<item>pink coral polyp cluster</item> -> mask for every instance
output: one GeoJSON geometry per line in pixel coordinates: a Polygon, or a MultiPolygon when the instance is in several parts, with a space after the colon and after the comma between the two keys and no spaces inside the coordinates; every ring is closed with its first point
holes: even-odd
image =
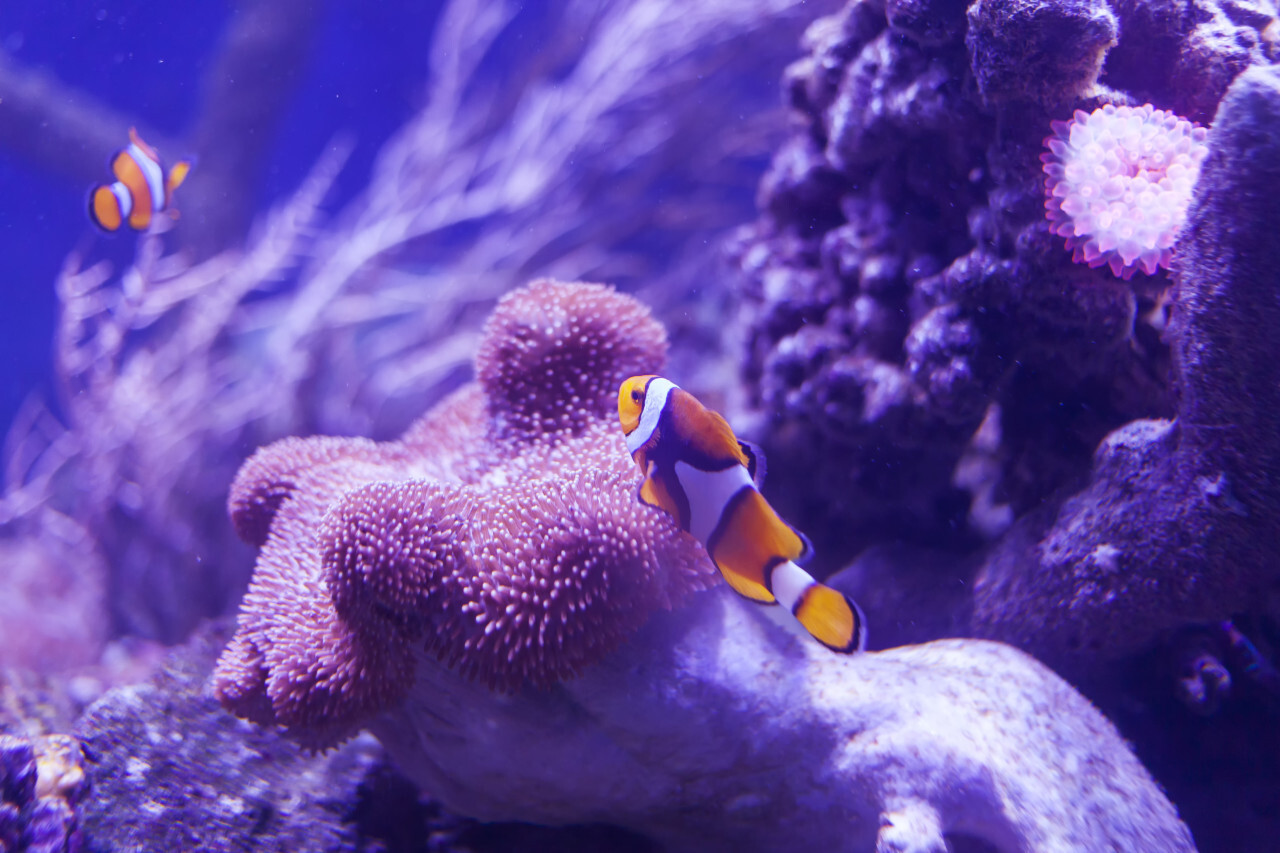
{"type": "Polygon", "coordinates": [[[1192,191],[1207,150],[1205,142],[1207,131],[1172,113],[1149,106],[1135,107],[1108,105],[1089,113],[1077,110],[1070,122],[1053,122],[1054,134],[1044,140],[1048,151],[1041,155],[1046,180],[1046,211],[1054,232],[1065,238],[1075,260],[1097,267],[1107,263],[1114,274],[1128,280],[1139,267],[1148,275],[1170,265],[1171,251],[1184,220],[1192,191]]]}

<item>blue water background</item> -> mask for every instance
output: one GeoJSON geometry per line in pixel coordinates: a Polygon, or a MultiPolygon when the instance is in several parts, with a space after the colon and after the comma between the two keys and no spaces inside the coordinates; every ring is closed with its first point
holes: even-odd
{"type": "MultiPolygon", "coordinates": [[[[236,6],[230,3],[88,2],[51,3],[46,0],[10,0],[0,5],[0,47],[15,64],[41,71],[138,122],[180,140],[192,130],[198,116],[205,77],[236,6]]],[[[356,147],[330,198],[335,208],[363,188],[378,149],[421,103],[427,52],[438,4],[381,0],[375,3],[323,3],[323,19],[288,113],[279,125],[263,174],[257,176],[255,210],[261,212],[295,189],[324,146],[339,132],[350,132],[356,147]]],[[[0,148],[0,254],[2,261],[0,331],[0,429],[6,430],[22,400],[34,391],[52,398],[52,346],[55,318],[55,278],[67,254],[92,234],[84,203],[88,187],[41,168],[0,148]]],[[[107,257],[119,266],[131,259],[134,237],[125,235],[90,242],[92,259],[107,257]]],[[[165,151],[171,161],[186,152],[165,151]]],[[[102,180],[110,174],[102,163],[102,180]]]]}

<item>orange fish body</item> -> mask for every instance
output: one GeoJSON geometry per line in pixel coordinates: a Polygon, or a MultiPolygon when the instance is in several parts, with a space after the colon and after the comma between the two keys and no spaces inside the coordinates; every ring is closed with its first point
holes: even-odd
{"type": "Polygon", "coordinates": [[[755,480],[763,462],[756,449],[738,439],[724,417],[702,405],[695,397],[664,378],[652,375],[632,377],[622,384],[619,394],[619,414],[629,450],[645,475],[639,491],[640,500],[670,514],[682,528],[700,540],[730,586],[741,595],[763,604],[782,603],[819,642],[838,652],[852,652],[865,647],[865,619],[855,603],[838,591],[818,582],[797,564],[812,553],[808,541],[780,518],[758,490],[755,480]]]}
{"type": "Polygon", "coordinates": [[[130,144],[111,159],[110,169],[116,180],[109,184],[101,184],[91,189],[88,200],[88,210],[91,221],[103,231],[114,232],[126,224],[132,229],[140,231],[148,229],[157,213],[167,211],[174,215],[171,205],[173,191],[184,181],[192,165],[190,161],[183,160],[166,170],[157,153],[139,137],[135,129],[130,129],[130,144]]]}

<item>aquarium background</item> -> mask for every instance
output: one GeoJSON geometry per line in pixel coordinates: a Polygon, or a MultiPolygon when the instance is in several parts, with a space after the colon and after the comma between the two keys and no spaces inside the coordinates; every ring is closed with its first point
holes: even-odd
{"type": "MultiPolygon", "coordinates": [[[[284,79],[259,79],[251,84],[279,89],[280,111],[259,121],[260,151],[250,162],[237,163],[237,192],[247,192],[250,203],[240,227],[295,188],[326,143],[340,132],[351,134],[355,149],[331,196],[336,208],[362,188],[377,149],[412,114],[421,101],[426,64],[425,50],[439,6],[429,3],[297,4],[296,21],[305,30],[296,62],[284,79]]],[[[175,140],[189,138],[199,120],[213,69],[235,9],[231,4],[212,3],[182,10],[155,3],[73,3],[55,7],[17,1],[0,10],[8,75],[39,74],[56,80],[63,95],[113,112],[118,119],[175,140]]],[[[23,398],[36,389],[51,391],[48,354],[55,312],[54,289],[30,283],[52,281],[70,247],[94,237],[83,208],[89,186],[106,179],[110,150],[48,148],[12,125],[6,135],[13,140],[0,155],[0,180],[7,197],[24,202],[5,206],[2,244],[12,269],[0,346],[6,368],[1,417],[8,424],[23,398]]],[[[120,262],[129,259],[128,238],[100,238],[93,249],[120,262]]],[[[193,154],[188,146],[161,152],[171,161],[193,154]]]]}
{"type": "Polygon", "coordinates": [[[373,3],[43,4],[18,0],[0,7],[0,290],[0,424],[5,425],[0,513],[0,849],[618,850],[811,848],[1263,850],[1277,834],[1280,609],[1272,547],[1280,538],[1277,311],[1280,85],[1275,4],[1057,2],[563,0],[555,3],[373,3]],[[696,543],[637,510],[611,398],[620,377],[661,369],[768,455],[764,499],[817,546],[807,570],[863,607],[872,655],[835,656],[720,586],[696,543]],[[172,163],[197,162],[151,233],[101,234],[85,206],[133,126],[172,163]],[[431,496],[462,483],[480,489],[485,547],[461,544],[448,583],[414,535],[450,517],[431,496]],[[552,570],[591,590],[580,610],[542,597],[552,570]],[[637,582],[619,541],[667,555],[637,582]]]}

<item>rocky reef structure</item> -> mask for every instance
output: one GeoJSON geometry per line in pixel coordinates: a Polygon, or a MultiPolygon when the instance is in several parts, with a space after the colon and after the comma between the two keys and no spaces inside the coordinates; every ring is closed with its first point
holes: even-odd
{"type": "Polygon", "coordinates": [[[699,545],[634,496],[639,481],[616,424],[616,387],[624,376],[661,368],[663,331],[639,304],[602,286],[542,282],[504,298],[489,321],[477,357],[478,381],[432,411],[398,442],[319,438],[287,439],[258,452],[240,471],[228,505],[239,533],[262,550],[237,631],[216,669],[216,693],[228,708],[314,747],[328,746],[367,726],[422,788],[469,817],[559,825],[598,822],[634,830],[673,849],[732,849],[941,850],[949,841],[976,840],[999,850],[1136,849],[1193,850],[1190,836],[1170,805],[1103,716],[1056,675],[1011,647],[982,641],[952,641],[852,657],[832,654],[722,587],[689,595],[716,578],[699,545]]]}
{"type": "Polygon", "coordinates": [[[230,625],[222,621],[204,625],[186,644],[171,651],[151,675],[109,690],[77,719],[50,707],[47,684],[0,682],[0,852],[5,853],[88,853],[92,851],[269,851],[273,853],[403,853],[426,850],[436,853],[497,853],[541,849],[578,853],[613,850],[623,853],[656,853],[649,841],[613,827],[546,828],[519,824],[478,824],[445,809],[393,768],[381,746],[368,733],[320,753],[304,749],[275,730],[235,718],[219,705],[209,686],[215,660],[231,636],[230,625]]]}
{"type": "MultiPolygon", "coordinates": [[[[270,731],[230,716],[210,694],[206,685],[212,649],[207,631],[152,681],[108,692],[76,725],[97,760],[88,770],[95,786],[81,808],[84,834],[92,850],[138,850],[153,849],[302,851],[379,849],[363,846],[357,812],[361,789],[382,759],[378,744],[366,735],[322,756],[313,756],[270,731]]],[[[404,822],[406,832],[412,816],[407,811],[404,822]]]]}
{"type": "Polygon", "coordinates": [[[411,776],[460,811],[487,819],[517,819],[556,824],[591,819],[625,826],[655,838],[670,850],[764,850],[797,849],[913,851],[956,849],[1031,851],[1122,849],[1193,851],[1195,844],[1170,805],[1105,717],[1051,671],[1008,646],[981,641],[945,641],[850,657],[834,655],[769,619],[765,610],[720,589],[698,594],[687,607],[657,616],[607,660],[553,689],[502,697],[469,682],[428,656],[420,656],[415,685],[406,702],[371,723],[372,729],[411,776]]]}
{"type": "MultiPolygon", "coordinates": [[[[801,125],[760,186],[761,216],[731,247],[744,279],[747,382],[770,464],[769,498],[815,540],[827,568],[848,567],[828,581],[855,596],[867,612],[873,646],[975,635],[1015,643],[1070,678],[1110,712],[1187,817],[1204,850],[1260,849],[1272,844],[1277,824],[1255,800],[1276,775],[1274,682],[1280,647],[1280,587],[1268,544],[1280,540],[1277,441],[1277,282],[1274,232],[1279,194],[1275,4],[1050,2],[917,3],[867,0],[812,26],[807,57],[787,72],[785,91],[801,125]],[[1054,181],[1067,176],[1060,132],[1075,136],[1091,165],[1137,162],[1126,149],[1133,128],[1107,136],[1077,130],[1083,117],[1154,118],[1174,135],[1152,145],[1200,167],[1178,239],[1139,240],[1161,253],[1127,281],[1098,262],[1110,241],[1072,258],[1061,237],[1081,237],[1054,181]]],[[[1108,239],[1142,235],[1130,229],[1110,232],[1108,239]]],[[[1093,192],[1086,179],[1068,189],[1093,192]]]]}
{"type": "Polygon", "coordinates": [[[77,808],[91,789],[84,768],[84,755],[80,742],[66,734],[44,735],[33,738],[0,734],[0,850],[4,853],[77,853],[84,849],[84,837],[77,808]]]}
{"type": "MultiPolygon", "coordinates": [[[[1267,541],[1275,536],[1275,497],[1241,468],[1271,461],[1268,432],[1256,417],[1274,388],[1255,365],[1274,361],[1259,323],[1270,284],[1264,238],[1247,230],[1272,220],[1264,202],[1232,211],[1211,200],[1242,179],[1226,174],[1227,153],[1200,180],[1182,241],[1171,249],[1176,273],[1137,274],[1129,281],[1073,261],[1045,219],[1045,182],[1039,162],[1052,121],[1080,109],[1153,101],[1206,124],[1235,74],[1270,57],[1272,20],[1224,7],[1205,23],[1155,14],[1153,5],[1091,3],[927,5],[866,1],[810,28],[810,57],[791,67],[785,89],[806,126],[779,154],[761,189],[762,218],[734,246],[747,281],[748,381],[768,419],[761,436],[771,452],[772,496],[829,553],[832,568],[870,545],[901,539],[958,556],[956,570],[969,579],[983,540],[1006,536],[982,569],[974,622],[981,634],[1017,642],[1056,665],[1083,665],[1140,651],[1178,625],[1228,617],[1269,577],[1254,553],[1218,553],[1209,541],[1267,541]],[[1225,245],[1260,260],[1245,275],[1213,259],[1225,245]],[[1220,535],[1198,508],[1218,507],[1232,517],[1220,535]],[[1167,66],[1138,63],[1135,52],[1157,47],[1167,66]],[[1226,298],[1224,277],[1257,283],[1226,298]],[[1195,445],[1174,467],[1171,448],[1195,445]]],[[[1204,136],[1169,118],[1171,152],[1204,136]]],[[[1274,179],[1258,172],[1256,180],[1275,197],[1274,179]]],[[[1234,144],[1225,133],[1211,148],[1234,144]]]]}
{"type": "Polygon", "coordinates": [[[1274,789],[1276,691],[1271,678],[1280,641],[1275,562],[1265,551],[1280,537],[1276,412],[1276,201],[1279,197],[1275,6],[1203,3],[1189,15],[1167,4],[853,3],[809,30],[810,56],[787,72],[787,97],[804,123],[760,187],[761,216],[732,246],[746,279],[749,384],[763,418],[757,436],[771,453],[770,497],[828,553],[828,566],[852,565],[833,579],[867,609],[874,645],[973,635],[1015,643],[1085,687],[1134,741],[1208,850],[1267,848],[1277,829],[1256,795],[1274,789]],[[1163,268],[1128,279],[1074,262],[1060,237],[1076,227],[1045,199],[1063,162],[1046,136],[1071,115],[1156,117],[1146,103],[1211,129],[1205,134],[1166,117],[1163,124],[1181,135],[1155,146],[1179,152],[1187,140],[1209,146],[1196,179],[1185,222],[1163,268]]]}
{"type": "Polygon", "coordinates": [[[1280,351],[1273,331],[1280,322],[1280,248],[1273,236],[1280,212],[1280,73],[1259,67],[1243,73],[1228,92],[1214,122],[1210,150],[1179,247],[1170,332],[1178,409],[1176,419],[1139,419],[1108,435],[1097,450],[1090,482],[1082,491],[1025,518],[986,562],[976,590],[975,625],[986,635],[1007,638],[1051,661],[1070,655],[1116,654],[1142,648],[1155,634],[1194,622],[1248,610],[1262,591],[1277,584],[1273,543],[1280,541],[1280,434],[1273,416],[1280,408],[1280,351]]]}
{"type": "Polygon", "coordinates": [[[968,523],[971,485],[959,488],[953,474],[985,418],[997,436],[994,464],[984,487],[1016,518],[1061,488],[1077,487],[1087,477],[1094,450],[1105,434],[1137,418],[1170,417],[1176,412],[1164,326],[1168,273],[1120,281],[1109,271],[1075,264],[1045,220],[1045,187],[1039,159],[1053,122],[1109,104],[1139,106],[1148,102],[1206,124],[1236,73],[1271,56],[1274,13],[1209,2],[1200,16],[1183,15],[1159,3],[1053,2],[905,2],[861,0],[812,26],[806,39],[810,55],[789,69],[784,91],[803,126],[780,151],[760,188],[761,218],[741,234],[732,249],[744,276],[747,377],[755,405],[768,420],[759,434],[771,454],[772,500],[808,530],[833,569],[870,544],[897,537],[940,548],[970,547],[993,532],[968,523]]]}

